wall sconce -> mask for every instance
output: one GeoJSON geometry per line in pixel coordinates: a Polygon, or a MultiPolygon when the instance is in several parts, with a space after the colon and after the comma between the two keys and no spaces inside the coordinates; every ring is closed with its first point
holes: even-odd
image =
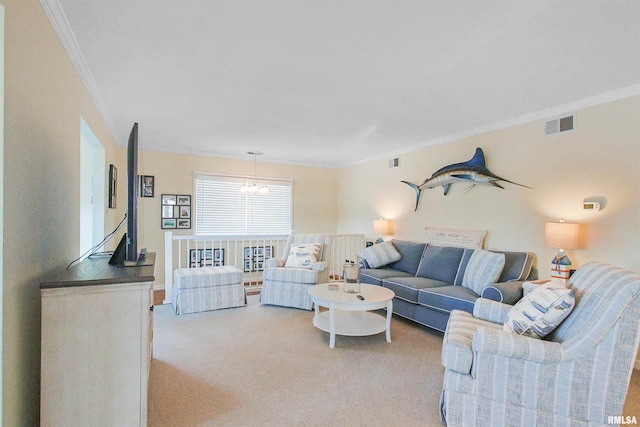
{"type": "Polygon", "coordinates": [[[565,280],[569,278],[572,263],[566,254],[565,249],[581,249],[580,234],[580,224],[567,223],[562,219],[556,223],[553,222],[545,223],[545,246],[550,248],[559,249],[552,262],[552,278],[559,278],[565,280]]]}
{"type": "Polygon", "coordinates": [[[384,241],[382,237],[384,235],[390,235],[390,220],[380,219],[373,221],[373,226],[374,234],[378,234],[378,238],[375,242],[376,244],[381,243],[384,241]]]}

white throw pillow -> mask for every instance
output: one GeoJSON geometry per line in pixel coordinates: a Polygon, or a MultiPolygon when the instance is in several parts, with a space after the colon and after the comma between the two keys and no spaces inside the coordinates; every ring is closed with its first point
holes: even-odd
{"type": "Polygon", "coordinates": [[[377,268],[391,263],[401,259],[401,255],[395,248],[392,243],[387,241],[382,243],[373,245],[363,250],[359,256],[365,259],[370,267],[371,268],[377,268]]]}
{"type": "Polygon", "coordinates": [[[465,270],[462,283],[463,286],[472,290],[480,296],[484,288],[496,282],[500,276],[505,263],[505,255],[501,253],[496,253],[480,249],[476,249],[471,256],[465,270]]]}
{"type": "Polygon", "coordinates": [[[554,330],[570,313],[575,305],[575,298],[573,290],[566,288],[564,282],[556,279],[541,285],[530,292],[511,308],[507,314],[507,318],[503,326],[503,330],[534,338],[543,338],[554,330]]]}
{"type": "Polygon", "coordinates": [[[292,244],[290,250],[288,257],[285,264],[285,267],[300,268],[306,268],[311,269],[317,261],[317,257],[320,251],[320,244],[292,244]]]}

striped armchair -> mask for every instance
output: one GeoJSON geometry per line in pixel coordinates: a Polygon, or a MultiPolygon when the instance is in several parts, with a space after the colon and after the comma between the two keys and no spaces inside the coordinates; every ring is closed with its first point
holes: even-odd
{"type": "Polygon", "coordinates": [[[329,259],[332,239],[330,236],[313,234],[292,234],[287,241],[282,258],[273,258],[265,261],[265,268],[263,272],[263,282],[260,297],[260,303],[265,304],[284,306],[311,310],[313,306],[308,290],[313,285],[329,281],[329,259]],[[317,257],[317,262],[309,268],[285,267],[286,262],[293,244],[320,244],[320,251],[317,257]]]}
{"type": "Polygon", "coordinates": [[[543,340],[524,337],[502,329],[506,313],[512,307],[480,298],[475,305],[473,315],[460,311],[452,311],[443,340],[442,363],[446,367],[441,398],[441,417],[448,426],[581,426],[610,425],[610,417],[621,416],[627,390],[640,338],[640,276],[606,264],[594,262],[579,268],[569,281],[568,286],[575,291],[576,307],[560,326],[543,340]]]}

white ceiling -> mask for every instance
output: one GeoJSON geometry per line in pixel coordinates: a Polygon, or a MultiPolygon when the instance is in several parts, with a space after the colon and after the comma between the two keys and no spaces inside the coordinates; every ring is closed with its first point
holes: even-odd
{"type": "Polygon", "coordinates": [[[134,0],[40,0],[117,144],[124,145],[133,122],[140,123],[140,144],[143,149],[249,159],[248,151],[263,151],[260,161],[338,168],[368,160],[391,157],[413,149],[506,125],[562,113],[563,108],[640,94],[640,1],[542,1],[262,0],[134,0]]]}

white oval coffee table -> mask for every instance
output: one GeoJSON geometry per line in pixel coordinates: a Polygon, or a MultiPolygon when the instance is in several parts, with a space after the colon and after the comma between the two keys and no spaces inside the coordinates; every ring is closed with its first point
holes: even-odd
{"type": "Polygon", "coordinates": [[[360,294],[345,293],[341,282],[314,285],[308,291],[315,306],[315,314],[313,320],[314,326],[330,334],[329,347],[334,349],[335,343],[335,335],[354,336],[365,336],[377,334],[386,331],[386,341],[391,343],[390,324],[392,315],[394,292],[381,286],[365,284],[361,284],[361,290],[360,294]],[[386,308],[387,312],[385,317],[369,311],[386,308]],[[338,285],[338,290],[330,290],[328,285],[338,285]],[[329,308],[320,312],[320,306],[329,308]],[[364,299],[359,299],[356,295],[361,295],[364,299]]]}

